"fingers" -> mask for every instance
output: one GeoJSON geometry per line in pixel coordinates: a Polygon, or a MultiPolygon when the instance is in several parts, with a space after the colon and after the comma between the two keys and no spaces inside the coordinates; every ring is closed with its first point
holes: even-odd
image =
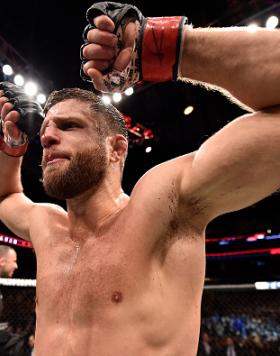
{"type": "Polygon", "coordinates": [[[99,71],[102,72],[103,72],[107,69],[112,65],[112,61],[104,60],[90,60],[85,63],[83,67],[84,73],[87,74],[87,73],[90,68],[94,68],[99,71]]]}
{"type": "Polygon", "coordinates": [[[13,110],[13,106],[12,104],[8,102],[8,98],[4,96],[3,95],[3,91],[0,91],[0,113],[1,118],[4,122],[3,132],[6,137],[8,135],[14,139],[18,139],[21,133],[19,129],[17,128],[16,123],[19,119],[20,115],[17,111],[13,110]]]}
{"type": "Polygon", "coordinates": [[[99,29],[104,31],[113,32],[115,28],[114,22],[108,17],[108,16],[103,15],[96,17],[94,20],[94,25],[99,29]]]}
{"type": "Polygon", "coordinates": [[[113,67],[115,69],[120,72],[124,70],[128,65],[131,59],[132,49],[133,48],[126,48],[122,50],[121,50],[114,62],[113,67]]]}
{"type": "Polygon", "coordinates": [[[103,78],[103,77],[102,73],[94,68],[91,67],[91,68],[87,70],[87,75],[90,77],[95,88],[100,91],[105,91],[106,87],[105,89],[103,78]]]}
{"type": "MultiPolygon", "coordinates": [[[[116,55],[117,47],[117,39],[116,35],[104,30],[96,29],[91,29],[87,35],[87,39],[91,43],[84,47],[83,52],[83,57],[89,60],[84,64],[83,69],[84,73],[90,77],[94,83],[97,90],[99,90],[103,87],[102,74],[111,67],[114,61],[116,55]]],[[[107,28],[104,24],[103,28],[110,29],[110,25],[112,21],[109,19],[107,28]]],[[[101,21],[105,16],[100,16],[101,21]]],[[[111,25],[111,30],[113,28],[111,25]]]]}
{"type": "Polygon", "coordinates": [[[92,43],[84,47],[83,52],[84,59],[85,58],[89,60],[111,60],[115,55],[115,49],[111,47],[101,45],[92,43]]]}
{"type": "Polygon", "coordinates": [[[2,104],[3,100],[1,100],[0,103],[1,110],[1,114],[0,115],[3,121],[11,121],[15,123],[19,120],[20,116],[20,115],[17,111],[13,110],[13,105],[7,101],[2,104]]]}
{"type": "Polygon", "coordinates": [[[86,75],[90,77],[95,88],[100,91],[106,91],[105,84],[104,86],[105,74],[114,70],[120,72],[124,71],[129,64],[131,60],[136,38],[138,35],[139,22],[131,22],[126,25],[124,30],[123,37],[121,40],[121,48],[119,48],[118,37],[113,32],[115,28],[114,22],[109,17],[102,15],[94,19],[95,28],[88,31],[87,36],[88,44],[84,47],[82,52],[83,56],[87,61],[83,66],[83,70],[86,75]]]}
{"type": "Polygon", "coordinates": [[[117,37],[115,34],[97,29],[91,29],[87,34],[87,38],[88,42],[93,43],[109,46],[114,48],[117,44],[117,37]]]}
{"type": "Polygon", "coordinates": [[[119,71],[123,71],[129,64],[130,61],[137,34],[137,30],[138,22],[137,23],[133,22],[131,22],[127,24],[127,25],[124,32],[123,43],[123,48],[119,53],[115,60],[113,67],[115,69],[119,71]]]}
{"type": "Polygon", "coordinates": [[[123,39],[124,47],[133,47],[134,45],[134,43],[137,37],[137,33],[139,25],[139,22],[137,21],[135,22],[129,22],[125,27],[123,39]]]}

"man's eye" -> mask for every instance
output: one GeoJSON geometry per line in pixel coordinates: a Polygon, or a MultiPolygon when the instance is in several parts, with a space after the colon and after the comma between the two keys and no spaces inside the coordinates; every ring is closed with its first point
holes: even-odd
{"type": "Polygon", "coordinates": [[[74,128],[80,127],[77,123],[73,122],[64,122],[66,123],[61,123],[60,127],[62,130],[66,130],[74,128]]]}

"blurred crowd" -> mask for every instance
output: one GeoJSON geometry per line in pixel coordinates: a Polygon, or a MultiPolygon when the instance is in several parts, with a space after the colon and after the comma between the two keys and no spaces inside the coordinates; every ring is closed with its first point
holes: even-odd
{"type": "Polygon", "coordinates": [[[223,315],[216,313],[202,319],[202,325],[198,356],[210,355],[241,356],[259,356],[280,355],[280,331],[279,316],[276,312],[274,316],[270,315],[254,316],[247,314],[235,315],[237,314],[223,315]]]}

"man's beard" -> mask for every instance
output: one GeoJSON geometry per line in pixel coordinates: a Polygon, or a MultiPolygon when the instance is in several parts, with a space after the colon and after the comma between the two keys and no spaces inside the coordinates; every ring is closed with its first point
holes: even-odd
{"type": "Polygon", "coordinates": [[[102,182],[106,171],[106,160],[105,147],[101,145],[96,149],[86,149],[76,152],[74,156],[72,156],[67,168],[63,168],[63,165],[68,161],[55,163],[59,167],[45,167],[43,174],[43,185],[46,193],[50,196],[59,199],[70,199],[78,196],[88,191],[95,192],[102,182]]]}

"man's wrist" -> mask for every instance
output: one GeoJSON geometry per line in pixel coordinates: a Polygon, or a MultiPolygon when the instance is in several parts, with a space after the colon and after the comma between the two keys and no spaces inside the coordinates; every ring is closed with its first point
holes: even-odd
{"type": "Polygon", "coordinates": [[[147,18],[142,28],[142,35],[140,39],[141,43],[141,70],[142,78],[147,81],[162,82],[172,80],[177,80],[179,69],[181,62],[183,38],[185,25],[187,22],[187,18],[183,16],[172,16],[170,17],[147,18]]]}
{"type": "Polygon", "coordinates": [[[183,27],[181,35],[180,51],[178,55],[178,62],[177,75],[177,79],[183,78],[186,77],[184,69],[182,68],[184,63],[185,47],[186,49],[188,38],[189,40],[189,35],[193,28],[192,24],[188,24],[183,27]]]}

